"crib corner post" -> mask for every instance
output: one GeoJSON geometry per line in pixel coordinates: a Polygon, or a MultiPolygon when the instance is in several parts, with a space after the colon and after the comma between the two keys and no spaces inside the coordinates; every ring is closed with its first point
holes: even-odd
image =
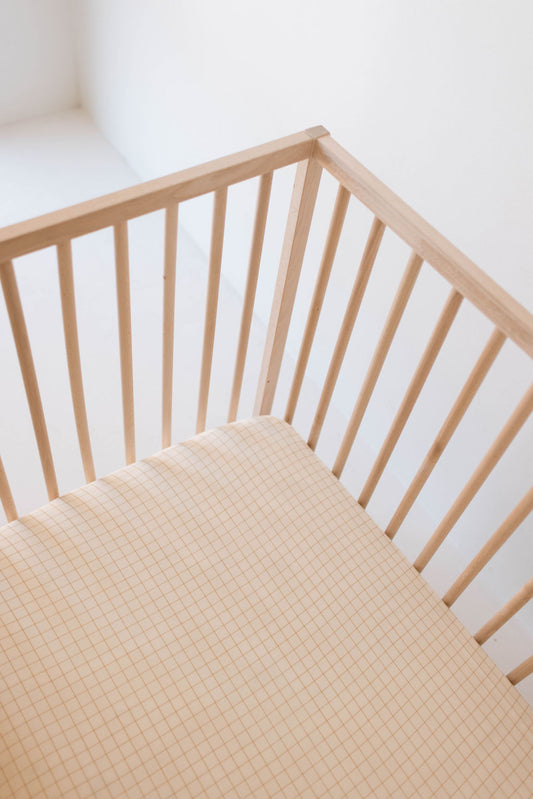
{"type": "Polygon", "coordinates": [[[298,164],[284,238],[280,262],[267,332],[265,346],[254,408],[254,415],[268,415],[271,411],[287,337],[291,317],[319,185],[322,168],[316,159],[312,157],[298,164]]]}

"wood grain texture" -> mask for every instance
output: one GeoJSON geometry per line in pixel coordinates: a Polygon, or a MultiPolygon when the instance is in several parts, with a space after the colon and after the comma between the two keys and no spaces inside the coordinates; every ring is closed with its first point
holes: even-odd
{"type": "Polygon", "coordinates": [[[350,198],[350,194],[344,187],[339,185],[335,203],[324,250],[320,265],[297,361],[295,368],[284,420],[290,424],[293,419],[308,361],[323,303],[344,222],[350,198]]]}
{"type": "Polygon", "coordinates": [[[120,356],[125,454],[127,464],[134,463],[136,458],[135,449],[134,393],[133,386],[133,368],[130,289],[128,237],[127,222],[122,222],[114,227],[115,261],[120,356]]]}
{"type": "Polygon", "coordinates": [[[533,673],[533,655],[525,660],[518,666],[513,670],[506,675],[511,684],[516,685],[528,676],[533,673]]]}
{"type": "Polygon", "coordinates": [[[390,228],[397,234],[486,316],[509,338],[533,358],[533,315],[505,291],[466,256],[430,225],[342,147],[330,137],[317,140],[314,152],[321,164],[390,228]]]}
{"type": "Polygon", "coordinates": [[[491,637],[508,621],[522,608],[530,601],[533,596],[533,578],[531,578],[481,629],[475,634],[474,638],[479,644],[483,644],[491,637]]]}
{"type": "Polygon", "coordinates": [[[497,464],[533,410],[533,384],[532,384],[468,481],[465,485],[450,509],[414,563],[416,569],[421,572],[438,549],[497,464]]]}
{"type": "Polygon", "coordinates": [[[266,415],[270,414],[277,384],[296,293],[320,180],[322,169],[315,158],[298,163],[283,244],[267,333],[254,410],[254,415],[266,415]]]}
{"type": "Polygon", "coordinates": [[[214,341],[216,322],[224,233],[227,198],[227,188],[223,187],[215,192],[213,212],[206,307],[199,395],[196,428],[196,434],[205,430],[214,341]]]}
{"type": "Polygon", "coordinates": [[[80,450],[86,483],[95,481],[95,472],[89,432],[81,366],[74,286],[72,259],[72,249],[70,240],[64,240],[57,245],[57,257],[64,335],[67,358],[71,395],[80,450]]]}
{"type": "Polygon", "coordinates": [[[342,322],[312,425],[307,443],[313,451],[316,447],[344,358],[366,289],[385,230],[384,224],[376,217],[373,221],[342,322]]]}
{"type": "Polygon", "coordinates": [[[362,507],[366,507],[380,479],[410,415],[459,309],[462,299],[461,295],[456,291],[452,289],[443,309],[420,361],[417,367],[390,429],[364,486],[358,501],[362,507]]]}
{"type": "Polygon", "coordinates": [[[307,129],[304,131],[306,135],[313,139],[316,139],[330,135],[330,133],[323,125],[319,125],[307,129]]]}
{"type": "Polygon", "coordinates": [[[394,514],[385,531],[389,538],[393,538],[411,508],[461,421],[505,341],[505,336],[500,330],[495,329],[470,374],[463,388],[438,433],[424,460],[394,514]]]}
{"type": "Polygon", "coordinates": [[[261,177],[258,194],[251,249],[246,282],[236,358],[228,416],[228,422],[234,422],[237,415],[248,345],[261,258],[272,185],[273,173],[269,172],[261,177]]]}
{"type": "Polygon", "coordinates": [[[162,448],[170,447],[171,441],[173,372],[174,348],[175,300],[176,272],[178,213],[178,205],[173,205],[165,210],[165,235],[164,258],[163,291],[163,323],[162,346],[162,448]]]}
{"type": "Polygon", "coordinates": [[[449,607],[455,602],[473,580],[533,510],[533,486],[506,518],[491,537],[464,570],[444,596],[443,601],[449,607]]]}
{"type": "MultiPolygon", "coordinates": [[[[55,244],[63,238],[72,238],[140,216],[263,174],[310,157],[316,145],[316,135],[304,131],[227,156],[160,178],[146,182],[36,218],[0,229],[0,263],[21,255],[55,244]]],[[[322,136],[327,132],[323,129],[316,134],[322,136]]]]}
{"type": "Polygon", "coordinates": [[[14,521],[18,516],[15,504],[1,457],[0,458],[0,499],[8,522],[14,521]]]}
{"type": "Polygon", "coordinates": [[[423,261],[414,251],[410,257],[390,310],[370,364],[335,461],[332,471],[335,476],[340,477],[353,444],[393,340],[420,271],[423,261]]]}
{"type": "Polygon", "coordinates": [[[11,262],[0,264],[0,277],[6,305],[17,353],[41,463],[49,500],[55,499],[58,495],[57,481],[44,414],[35,368],[22,306],[13,265],[11,262]]]}

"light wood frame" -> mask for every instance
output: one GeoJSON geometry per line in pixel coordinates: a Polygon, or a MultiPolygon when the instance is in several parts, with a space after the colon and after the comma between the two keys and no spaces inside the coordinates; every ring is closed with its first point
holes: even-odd
{"type": "MultiPolygon", "coordinates": [[[[450,293],[358,501],[365,507],[384,471],[463,300],[472,303],[493,325],[491,336],[386,530],[391,538],[396,534],[507,339],[533,358],[533,316],[331,138],[326,128],[318,127],[0,230],[0,279],[14,339],[49,499],[54,499],[59,493],[45,417],[14,267],[13,259],[50,246],[56,247],[68,371],[80,450],[86,481],[95,479],[78,341],[71,245],[72,239],[106,227],[114,228],[116,278],[125,450],[126,463],[135,461],[135,433],[128,241],[128,220],[158,210],[166,210],[165,235],[162,349],[162,446],[171,445],[174,318],[179,203],[213,192],[214,204],[201,371],[196,427],[198,433],[205,430],[221,268],[228,186],[257,177],[260,181],[228,419],[237,418],[274,171],[296,163],[296,173],[255,402],[255,414],[271,413],[321,176],[324,169],[338,182],[337,196],[290,391],[285,417],[292,424],[349,203],[352,197],[364,204],[374,216],[307,443],[315,449],[385,229],[391,230],[411,248],[411,254],[353,410],[332,471],[340,477],[423,263],[435,269],[450,285],[450,293]]],[[[533,410],[533,386],[527,392],[415,562],[415,568],[423,570],[533,410]]],[[[533,493],[531,488],[444,596],[445,603],[452,604],[533,509],[533,493]]],[[[533,583],[530,579],[476,635],[477,642],[484,642],[533,597],[533,583]]],[[[0,497],[8,522],[18,518],[6,471],[0,459],[0,497]]],[[[532,672],[533,658],[529,658],[507,675],[514,684],[532,672]]]]}

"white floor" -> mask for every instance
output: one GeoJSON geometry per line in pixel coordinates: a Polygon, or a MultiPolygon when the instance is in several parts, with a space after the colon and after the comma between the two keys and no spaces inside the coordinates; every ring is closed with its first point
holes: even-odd
{"type": "MultiPolygon", "coordinates": [[[[5,225],[139,182],[137,177],[80,110],[0,129],[0,225],[5,225]]],[[[123,448],[112,230],[104,230],[73,242],[80,343],[90,429],[97,472],[100,476],[123,465],[123,448]]],[[[54,249],[18,259],[16,269],[62,494],[83,482],[68,383],[54,249]]],[[[162,273],[163,214],[159,212],[129,223],[130,245],[137,455],[144,458],[160,448],[162,273]]],[[[194,433],[206,284],[209,225],[208,217],[202,248],[180,227],[177,274],[173,441],[181,441],[194,433]]],[[[47,501],[15,353],[4,307],[0,302],[0,375],[4,376],[0,393],[0,449],[20,514],[47,501]]],[[[209,428],[226,422],[242,299],[226,280],[222,279],[208,418],[209,428]]],[[[507,626],[487,644],[487,650],[504,671],[531,654],[533,638],[518,620],[507,626]]],[[[473,632],[504,603],[488,583],[480,580],[457,607],[461,620],[473,632]]],[[[240,410],[241,417],[251,415],[266,326],[254,317],[240,410]]],[[[434,526],[422,509],[409,515],[408,530],[397,537],[399,546],[412,558],[434,526]]],[[[331,465],[347,421],[334,405],[328,416],[327,434],[319,441],[318,454],[331,465]]],[[[440,593],[454,580],[457,550],[451,545],[443,548],[438,570],[428,570],[428,579],[440,593]]],[[[354,493],[375,453],[361,437],[357,457],[350,460],[342,480],[354,493]]],[[[308,431],[319,396],[318,385],[307,379],[294,425],[305,437],[308,431]]],[[[370,508],[377,522],[383,525],[393,509],[381,497],[401,495],[402,487],[392,474],[385,474],[379,501],[370,508]]],[[[285,357],[274,412],[282,417],[290,383],[292,358],[285,357]]],[[[262,278],[259,287],[262,304],[267,303],[273,289],[272,282],[262,278]]],[[[520,690],[533,704],[533,677],[523,682],[520,690]]]]}

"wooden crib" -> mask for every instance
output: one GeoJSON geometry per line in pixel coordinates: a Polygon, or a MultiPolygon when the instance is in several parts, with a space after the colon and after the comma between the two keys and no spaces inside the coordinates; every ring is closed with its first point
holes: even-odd
{"type": "Polygon", "coordinates": [[[226,796],[499,796],[533,796],[533,711],[514,686],[533,673],[533,654],[502,675],[481,647],[533,597],[532,577],[471,637],[450,609],[533,510],[531,487],[440,599],[420,576],[528,420],[533,408],[532,383],[411,565],[392,543],[507,340],[533,357],[533,316],[335,142],[324,128],[319,127],[0,230],[0,278],[50,504],[19,518],[6,467],[0,462],[0,495],[7,522],[2,535],[2,796],[226,796]],[[113,227],[126,467],[96,480],[82,374],[74,288],[72,239],[113,227]],[[85,485],[61,497],[13,260],[48,247],[56,248],[68,372],[85,485]],[[493,330],[390,520],[381,533],[365,510],[383,476],[463,301],[477,307],[493,330]],[[161,453],[136,461],[128,221],[155,211],[165,211],[162,335],[161,453]],[[180,204],[210,192],[214,197],[202,355],[194,438],[171,447],[178,214],[180,204]],[[449,283],[449,293],[426,344],[376,458],[355,500],[339,483],[424,262],[449,283]],[[249,260],[226,425],[206,432],[227,204],[228,186],[260,178],[249,260]],[[412,251],[358,392],[335,459],[327,469],[315,454],[385,230],[399,237],[412,251]],[[291,427],[301,395],[348,206],[352,196],[374,215],[305,442],[291,427]],[[239,409],[274,173],[294,163],[297,167],[253,409],[239,409]],[[271,416],[323,169],[339,186],[281,421],[271,416]]]}

